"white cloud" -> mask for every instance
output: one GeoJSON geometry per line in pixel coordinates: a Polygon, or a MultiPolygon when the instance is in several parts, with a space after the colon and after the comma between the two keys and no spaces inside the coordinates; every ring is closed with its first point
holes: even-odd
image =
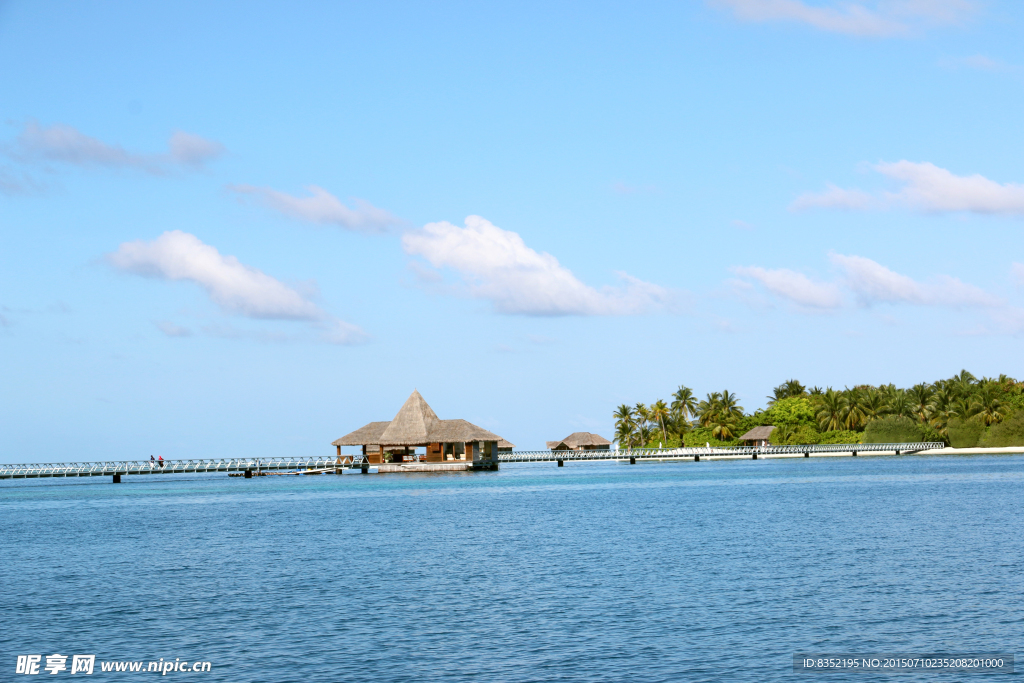
{"type": "Polygon", "coordinates": [[[791,204],[790,209],[796,211],[812,208],[832,208],[852,210],[859,210],[868,209],[878,201],[868,193],[858,190],[847,190],[828,183],[828,189],[821,193],[804,193],[791,204]]]}
{"type": "Polygon", "coordinates": [[[835,284],[816,282],[798,272],[786,269],[768,269],[754,266],[752,267],[735,267],[731,269],[734,274],[757,281],[767,290],[776,296],[786,299],[803,307],[819,309],[834,309],[843,305],[843,299],[840,290],[835,284]]]}
{"type": "Polygon", "coordinates": [[[170,156],[180,163],[191,166],[201,166],[207,162],[217,158],[224,153],[224,146],[218,142],[205,139],[200,136],[182,131],[176,131],[169,140],[170,156]]]}
{"type": "Polygon", "coordinates": [[[882,162],[871,167],[874,171],[903,184],[898,191],[872,195],[859,190],[847,190],[830,185],[828,190],[822,193],[807,193],[798,198],[789,208],[796,210],[818,207],[856,209],[882,208],[897,205],[905,206],[927,212],[970,212],[974,213],[1024,215],[1024,185],[1016,183],[998,183],[979,174],[960,176],[931,163],[903,161],[896,162],[882,162]]]}
{"type": "Polygon", "coordinates": [[[824,31],[862,37],[884,37],[903,36],[930,25],[959,23],[977,8],[972,0],[878,0],[874,2],[830,2],[814,4],[798,0],[710,0],[710,4],[731,10],[738,20],[756,22],[785,21],[804,24],[824,31]]]}
{"type": "MultiPolygon", "coordinates": [[[[841,274],[838,280],[831,282],[814,282],[801,273],[785,269],[767,269],[759,267],[735,267],[731,269],[736,275],[757,281],[769,292],[777,297],[791,301],[807,309],[833,309],[843,307],[849,295],[861,305],[866,306],[883,303],[941,307],[957,309],[965,308],[997,310],[1006,306],[1004,301],[980,288],[963,282],[957,278],[940,274],[922,282],[894,271],[866,257],[830,253],[829,261],[841,274]]],[[[1019,270],[1024,277],[1024,265],[1019,270]]]]}
{"type": "Polygon", "coordinates": [[[84,134],[72,126],[60,124],[42,128],[36,121],[29,121],[18,136],[13,155],[23,160],[39,160],[64,163],[87,167],[125,168],[138,170],[153,174],[163,174],[176,165],[196,168],[220,155],[224,151],[221,144],[193,134],[177,131],[169,138],[169,152],[165,154],[142,154],[130,152],[118,145],[109,144],[98,139],[84,134]]]}
{"type": "Polygon", "coordinates": [[[931,163],[918,163],[905,161],[878,164],[873,168],[884,175],[904,183],[904,187],[899,192],[889,195],[895,200],[922,210],[940,212],[966,211],[980,213],[1024,214],[1024,185],[1013,183],[1001,184],[977,174],[966,176],[958,176],[931,163]]]}
{"type": "Polygon", "coordinates": [[[907,28],[903,23],[885,18],[859,3],[852,3],[836,6],[811,6],[799,0],[714,0],[713,4],[731,9],[737,19],[754,22],[789,21],[806,24],[825,31],[860,36],[887,37],[906,33],[907,28]]]}
{"type": "Polygon", "coordinates": [[[322,330],[320,336],[322,340],[328,343],[339,345],[346,345],[364,342],[368,339],[368,336],[360,327],[335,318],[330,318],[316,325],[322,330]]]}
{"type": "Polygon", "coordinates": [[[855,294],[861,303],[868,304],[883,302],[895,303],[900,302],[921,305],[951,307],[996,307],[1003,303],[998,298],[973,285],[967,284],[956,278],[939,274],[926,282],[918,282],[907,276],[895,272],[870,259],[862,257],[830,254],[830,261],[844,273],[846,286],[855,294]]]}
{"type": "Polygon", "coordinates": [[[382,232],[394,226],[399,225],[402,221],[387,211],[376,207],[360,199],[353,199],[354,208],[348,207],[336,197],[317,185],[306,187],[311,196],[299,197],[268,188],[245,185],[233,185],[228,188],[240,194],[254,195],[261,199],[265,204],[283,214],[301,220],[313,223],[334,225],[345,229],[369,232],[382,232]]]}
{"type": "Polygon", "coordinates": [[[154,241],[148,242],[141,240],[121,244],[117,251],[108,255],[108,262],[119,270],[144,276],[170,280],[186,280],[198,284],[206,290],[212,300],[223,309],[253,318],[315,320],[322,318],[321,310],[294,290],[259,270],[243,264],[235,257],[221,255],[215,247],[205,244],[194,235],[177,230],[164,233],[154,241]]]}
{"type": "Polygon", "coordinates": [[[448,268],[459,274],[470,296],[489,300],[498,312],[512,314],[541,315],[630,315],[671,306],[671,294],[666,289],[622,273],[616,273],[623,282],[622,286],[597,289],[581,282],[551,254],[538,252],[528,247],[517,233],[501,229],[480,216],[468,216],[462,228],[447,222],[430,223],[419,230],[406,233],[402,240],[405,253],[422,257],[436,269],[448,268]]]}
{"type": "Polygon", "coordinates": [[[140,240],[122,243],[116,251],[107,255],[108,264],[119,270],[147,277],[176,281],[188,281],[199,285],[222,310],[256,319],[303,320],[313,322],[323,330],[323,338],[333,343],[352,343],[365,335],[356,327],[332,318],[294,289],[257,269],[242,263],[235,257],[222,255],[215,247],[205,244],[194,235],[180,231],[168,231],[152,241],[140,240]]]}

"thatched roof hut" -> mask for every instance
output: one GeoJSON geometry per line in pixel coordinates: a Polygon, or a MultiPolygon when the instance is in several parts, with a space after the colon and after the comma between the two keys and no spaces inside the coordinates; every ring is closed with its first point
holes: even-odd
{"type": "Polygon", "coordinates": [[[454,419],[450,420],[437,420],[428,433],[426,443],[466,443],[476,441],[490,441],[499,442],[503,440],[500,436],[466,421],[461,419],[454,419]]]}
{"type": "Polygon", "coordinates": [[[380,422],[372,422],[332,442],[333,446],[349,446],[376,445],[380,443],[381,436],[391,423],[387,421],[380,422]]]}
{"type": "Polygon", "coordinates": [[[759,426],[752,429],[740,437],[739,439],[752,445],[767,445],[772,431],[775,430],[775,426],[759,426]]]}
{"type": "Polygon", "coordinates": [[[380,438],[379,443],[386,445],[411,446],[422,446],[439,440],[429,438],[429,432],[437,426],[439,418],[415,389],[380,438]]]}
{"type": "Polygon", "coordinates": [[[606,450],[610,448],[611,442],[596,434],[585,432],[575,432],[564,439],[557,441],[550,441],[546,442],[549,450],[606,450]]]}
{"type": "Polygon", "coordinates": [[[418,391],[414,391],[391,422],[373,422],[333,442],[341,458],[341,446],[362,446],[364,455],[382,456],[388,452],[398,457],[411,455],[409,448],[426,447],[426,460],[463,457],[468,451],[489,458],[494,451],[510,450],[515,446],[498,435],[462,419],[440,420],[418,391]]]}

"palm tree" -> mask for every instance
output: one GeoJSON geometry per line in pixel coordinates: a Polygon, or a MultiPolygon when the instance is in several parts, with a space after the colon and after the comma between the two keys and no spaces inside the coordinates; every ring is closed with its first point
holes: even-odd
{"type": "Polygon", "coordinates": [[[769,399],[768,405],[771,406],[781,399],[803,397],[807,395],[804,385],[795,379],[790,379],[773,389],[773,396],[766,397],[769,399]]]}
{"type": "Polygon", "coordinates": [[[861,408],[866,422],[882,417],[886,412],[886,401],[880,390],[873,387],[867,387],[863,393],[861,403],[861,408]]]}
{"type": "Polygon", "coordinates": [[[734,435],[733,430],[736,425],[736,419],[725,414],[722,414],[715,423],[712,430],[712,436],[720,440],[727,440],[733,438],[734,435]]]}
{"type": "Polygon", "coordinates": [[[669,417],[670,413],[668,405],[662,400],[659,400],[651,406],[650,415],[653,421],[658,423],[661,429],[663,438],[663,442],[667,441],[667,436],[665,428],[665,420],[669,417]]]}
{"type": "Polygon", "coordinates": [[[694,396],[692,390],[686,386],[680,385],[678,389],[673,395],[673,400],[671,404],[671,410],[678,420],[679,416],[686,421],[695,415],[697,408],[697,401],[694,396]]]}
{"type": "Polygon", "coordinates": [[[914,411],[913,400],[904,389],[897,389],[892,392],[889,400],[888,409],[889,414],[897,416],[911,417],[915,417],[914,411]]]}
{"type": "Polygon", "coordinates": [[[937,383],[931,400],[929,421],[943,437],[948,437],[948,423],[951,417],[955,416],[956,397],[947,382],[937,383]]]}
{"type": "Polygon", "coordinates": [[[707,395],[705,400],[700,401],[697,407],[697,417],[700,424],[705,427],[710,426],[718,410],[721,398],[721,395],[717,392],[712,392],[707,395]]]}
{"type": "Polygon", "coordinates": [[[961,419],[966,420],[972,417],[977,413],[970,397],[958,396],[955,400],[951,402],[950,409],[950,414],[961,419]]]}
{"type": "Polygon", "coordinates": [[[865,412],[862,405],[864,391],[859,387],[854,387],[853,389],[847,388],[842,392],[843,396],[843,409],[842,420],[845,428],[849,430],[855,430],[860,428],[866,424],[865,412]]]}
{"type": "Polygon", "coordinates": [[[733,437],[733,431],[739,418],[743,416],[743,408],[737,404],[737,395],[726,390],[721,393],[715,392],[708,394],[706,400],[700,402],[698,406],[698,418],[702,426],[712,427],[712,436],[720,440],[725,440],[733,437]]]}
{"type": "Polygon", "coordinates": [[[737,404],[738,399],[736,394],[730,392],[726,390],[722,392],[720,406],[723,413],[730,417],[738,418],[743,416],[743,408],[737,404]]]}
{"type": "Polygon", "coordinates": [[[635,416],[632,408],[622,403],[614,412],[616,433],[616,441],[621,444],[625,443],[627,448],[631,448],[633,436],[636,428],[635,416]]]}
{"type": "Polygon", "coordinates": [[[618,425],[616,429],[615,439],[620,446],[625,446],[626,450],[631,450],[633,439],[635,435],[635,424],[631,420],[628,422],[623,422],[618,425]]]}
{"type": "Polygon", "coordinates": [[[808,392],[810,396],[820,396],[824,394],[824,390],[818,386],[814,386],[808,392]]]}
{"type": "Polygon", "coordinates": [[[933,408],[932,401],[935,391],[930,385],[922,383],[915,385],[907,392],[912,404],[912,411],[917,420],[923,423],[929,420],[933,408]]]}
{"type": "Polygon", "coordinates": [[[964,369],[958,375],[954,375],[951,381],[956,388],[960,397],[964,398],[970,396],[974,392],[977,382],[977,378],[964,369]]]}
{"type": "Polygon", "coordinates": [[[980,416],[982,420],[987,426],[1001,421],[1005,416],[1008,411],[999,397],[998,385],[994,383],[986,383],[982,387],[975,395],[971,403],[971,407],[976,415],[980,416]]]}
{"type": "Polygon", "coordinates": [[[821,431],[834,431],[842,429],[844,422],[845,400],[843,394],[828,387],[821,397],[820,406],[816,413],[816,417],[821,431]]]}
{"type": "Polygon", "coordinates": [[[649,422],[651,422],[650,410],[644,403],[638,402],[635,407],[635,412],[636,420],[639,426],[647,426],[649,422]]]}
{"type": "Polygon", "coordinates": [[[653,433],[652,429],[646,424],[639,426],[637,433],[639,447],[643,448],[649,443],[652,437],[653,433]]]}

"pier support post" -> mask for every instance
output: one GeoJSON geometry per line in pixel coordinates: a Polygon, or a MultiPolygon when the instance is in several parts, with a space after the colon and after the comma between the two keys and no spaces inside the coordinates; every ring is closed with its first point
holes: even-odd
{"type": "Polygon", "coordinates": [[[121,475],[119,474],[113,474],[113,479],[112,483],[117,484],[121,483],[121,475]]]}
{"type": "Polygon", "coordinates": [[[695,454],[694,457],[694,462],[700,462],[700,456],[699,454],[695,454]]]}
{"type": "Polygon", "coordinates": [[[805,458],[809,458],[809,452],[804,452],[804,456],[805,458]]]}
{"type": "Polygon", "coordinates": [[[557,461],[557,465],[558,467],[562,467],[564,466],[564,462],[562,459],[558,459],[557,461]]]}
{"type": "Polygon", "coordinates": [[[636,464],[636,459],[634,456],[630,456],[629,460],[629,464],[634,465],[636,464]]]}
{"type": "Polygon", "coordinates": [[[898,449],[896,450],[895,451],[895,455],[900,455],[900,451],[898,449]]]}
{"type": "Polygon", "coordinates": [[[758,459],[757,454],[758,453],[754,452],[752,458],[753,460],[757,460],[758,459]]]}
{"type": "Polygon", "coordinates": [[[250,469],[246,469],[244,473],[244,478],[249,479],[247,478],[252,478],[252,470],[250,469]]]}
{"type": "Polygon", "coordinates": [[[852,451],[852,457],[857,457],[857,451],[853,450],[855,451],[852,451]]]}

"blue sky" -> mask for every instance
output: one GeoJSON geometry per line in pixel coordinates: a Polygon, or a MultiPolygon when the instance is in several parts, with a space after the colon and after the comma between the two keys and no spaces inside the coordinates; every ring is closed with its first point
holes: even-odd
{"type": "Polygon", "coordinates": [[[0,459],[7,461],[327,454],[331,440],[372,420],[390,419],[415,387],[443,418],[465,418],[530,449],[579,429],[611,436],[614,406],[666,398],[682,383],[703,394],[729,388],[748,411],[763,406],[772,387],[793,376],[810,385],[930,381],[967,368],[978,375],[1022,374],[1019,346],[1024,324],[1022,113],[1024,3],[972,0],[721,0],[677,3],[0,3],[0,352],[3,360],[0,459]]]}

